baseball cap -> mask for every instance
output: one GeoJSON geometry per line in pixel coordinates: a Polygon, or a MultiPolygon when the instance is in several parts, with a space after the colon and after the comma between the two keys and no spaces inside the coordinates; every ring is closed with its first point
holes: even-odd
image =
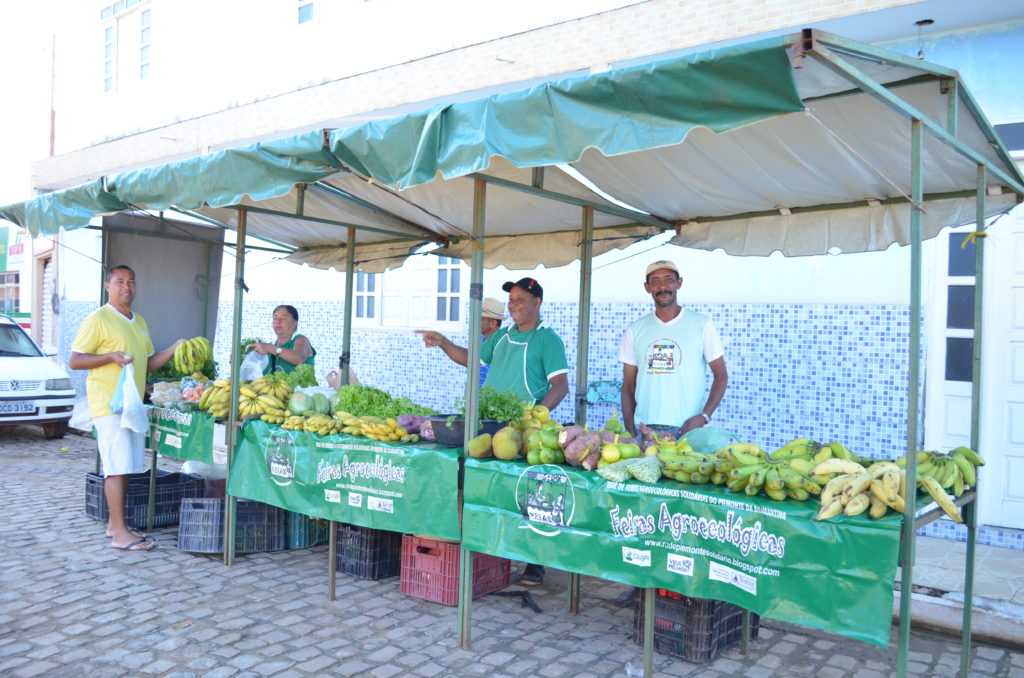
{"type": "Polygon", "coordinates": [[[499,300],[492,298],[484,298],[482,305],[482,317],[500,320],[506,319],[504,312],[504,304],[499,300]]]}
{"type": "Polygon", "coordinates": [[[510,281],[503,284],[502,289],[508,293],[512,287],[518,287],[530,293],[534,296],[543,299],[543,290],[540,284],[535,279],[529,278],[523,278],[514,282],[510,281]]]}
{"type": "Polygon", "coordinates": [[[672,261],[666,260],[658,260],[649,265],[646,270],[645,277],[647,277],[653,272],[660,269],[666,269],[674,271],[679,276],[680,272],[677,266],[672,261]]]}

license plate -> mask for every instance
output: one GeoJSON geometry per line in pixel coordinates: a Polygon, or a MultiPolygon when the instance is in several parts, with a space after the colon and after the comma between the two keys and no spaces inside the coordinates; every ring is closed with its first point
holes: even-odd
{"type": "Polygon", "coordinates": [[[35,402],[33,401],[0,401],[0,414],[13,414],[34,413],[36,409],[35,402]]]}

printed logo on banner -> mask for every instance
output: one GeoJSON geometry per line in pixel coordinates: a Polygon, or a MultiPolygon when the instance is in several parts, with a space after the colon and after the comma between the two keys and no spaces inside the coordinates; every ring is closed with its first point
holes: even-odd
{"type": "Polygon", "coordinates": [[[574,488],[568,475],[558,465],[534,465],[521,472],[516,489],[516,503],[526,523],[520,527],[530,529],[543,536],[555,536],[564,528],[571,524],[574,512],[574,488]]]}
{"type": "Polygon", "coordinates": [[[667,555],[667,563],[666,568],[669,572],[685,576],[693,576],[694,570],[694,558],[671,553],[667,555]]]}
{"type": "Polygon", "coordinates": [[[652,563],[651,551],[635,549],[627,546],[622,546],[622,554],[623,562],[634,565],[644,567],[650,567],[652,563]]]}
{"type": "Polygon", "coordinates": [[[325,501],[333,503],[341,504],[341,495],[340,491],[336,490],[328,489],[324,490],[325,501]]]}
{"type": "Polygon", "coordinates": [[[294,477],[295,453],[294,442],[287,431],[280,431],[269,435],[265,444],[265,458],[269,474],[272,481],[279,486],[286,486],[292,484],[294,477]]]}
{"type": "Polygon", "coordinates": [[[394,513],[394,502],[390,499],[369,496],[367,499],[367,506],[368,510],[389,513],[394,513]]]}
{"type": "Polygon", "coordinates": [[[348,505],[352,507],[358,508],[362,508],[363,495],[360,493],[350,492],[348,496],[348,505]]]}
{"type": "Polygon", "coordinates": [[[757,579],[747,574],[714,561],[710,561],[709,566],[709,579],[715,581],[731,584],[753,595],[757,595],[757,579]]]}

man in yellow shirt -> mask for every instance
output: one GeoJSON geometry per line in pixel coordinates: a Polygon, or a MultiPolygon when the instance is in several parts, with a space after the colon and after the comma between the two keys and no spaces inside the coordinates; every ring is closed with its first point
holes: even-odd
{"type": "Polygon", "coordinates": [[[122,264],[111,268],[104,286],[108,296],[108,303],[88,316],[83,322],[73,343],[69,364],[72,369],[88,371],[86,388],[90,414],[97,432],[97,442],[105,478],[104,491],[109,511],[107,534],[112,540],[112,547],[124,550],[150,550],[156,543],[127,524],[124,517],[129,475],[144,470],[144,435],[122,427],[119,414],[112,413],[110,406],[123,367],[139,356],[146,356],[146,363],[136,363],[134,386],[142,397],[144,393],[146,373],[161,368],[173,355],[174,349],[183,340],[156,354],[144,318],[132,312],[131,305],[136,293],[136,279],[132,269],[122,264]]]}

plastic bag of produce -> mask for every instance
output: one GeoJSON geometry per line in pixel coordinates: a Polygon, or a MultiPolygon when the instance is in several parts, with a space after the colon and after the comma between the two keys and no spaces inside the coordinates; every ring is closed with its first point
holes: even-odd
{"type": "Polygon", "coordinates": [[[264,374],[264,371],[269,363],[269,359],[267,355],[260,354],[255,351],[250,351],[245,357],[240,365],[239,374],[239,378],[244,381],[250,381],[258,379],[264,374]]]}
{"type": "Polygon", "coordinates": [[[123,368],[124,382],[122,390],[123,394],[123,409],[121,413],[121,427],[129,429],[138,433],[146,433],[149,429],[149,422],[147,413],[138,390],[135,385],[134,370],[134,363],[128,363],[123,368]]]}
{"type": "Polygon", "coordinates": [[[631,460],[622,460],[610,464],[602,468],[597,469],[597,474],[609,481],[616,482],[622,482],[631,477],[628,467],[631,460]]]}
{"type": "Polygon", "coordinates": [[[710,426],[706,426],[688,431],[684,436],[689,444],[698,452],[704,454],[710,454],[717,450],[727,446],[734,442],[739,442],[740,438],[734,434],[723,429],[710,426]]]}
{"type": "Polygon", "coordinates": [[[628,465],[627,469],[630,475],[637,480],[649,484],[656,483],[662,475],[662,469],[661,464],[656,456],[645,456],[643,457],[627,460],[628,465]]]}

